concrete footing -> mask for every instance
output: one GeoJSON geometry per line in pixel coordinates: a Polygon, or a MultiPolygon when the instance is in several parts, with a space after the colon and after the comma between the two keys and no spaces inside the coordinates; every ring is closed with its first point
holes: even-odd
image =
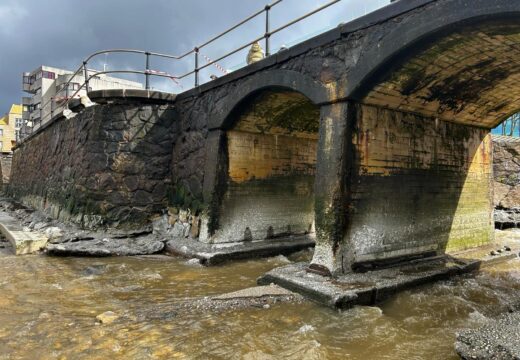
{"type": "Polygon", "coordinates": [[[304,263],[293,264],[283,267],[273,269],[258,279],[258,285],[265,285],[273,283],[302,295],[314,301],[333,308],[347,309],[355,305],[372,305],[383,300],[400,291],[419,285],[439,280],[478,269],[481,261],[473,260],[461,260],[446,256],[441,256],[426,260],[422,260],[395,267],[362,273],[352,273],[333,278],[321,276],[307,271],[308,264],[304,263]]]}
{"type": "Polygon", "coordinates": [[[415,286],[447,278],[513,259],[518,257],[520,252],[520,233],[514,232],[498,231],[494,243],[479,247],[440,256],[419,259],[387,266],[386,268],[364,272],[355,272],[335,277],[322,276],[309,269],[309,263],[299,263],[273,269],[262,276],[257,281],[259,285],[275,284],[300,294],[311,300],[333,308],[345,309],[355,305],[372,305],[383,300],[399,292],[415,286]]]}
{"type": "Polygon", "coordinates": [[[314,246],[314,239],[307,236],[295,236],[293,237],[251,242],[247,242],[239,244],[207,244],[191,239],[177,239],[168,241],[166,245],[166,251],[170,253],[188,258],[198,258],[202,264],[207,266],[219,264],[231,260],[264,257],[272,256],[281,254],[285,255],[314,246]]]}

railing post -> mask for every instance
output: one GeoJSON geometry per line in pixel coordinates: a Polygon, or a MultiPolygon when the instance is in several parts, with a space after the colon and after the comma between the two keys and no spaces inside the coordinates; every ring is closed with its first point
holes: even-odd
{"type": "MultiPolygon", "coordinates": [[[[84,72],[86,92],[88,97],[89,82],[88,71],[87,67],[87,63],[85,60],[83,63],[84,72]]],[[[67,86],[68,88],[68,85],[67,86]]]]}
{"type": "Polygon", "coordinates": [[[146,90],[149,90],[150,86],[149,87],[149,82],[150,58],[150,53],[148,52],[145,53],[146,57],[146,67],[145,82],[145,86],[146,90]]]}
{"type": "Polygon", "coordinates": [[[195,68],[194,72],[195,78],[195,87],[198,87],[199,85],[199,48],[197,47],[194,48],[195,54],[195,68]]]}
{"type": "Polygon", "coordinates": [[[265,34],[265,47],[266,51],[265,55],[266,57],[270,56],[270,35],[271,37],[270,30],[270,18],[269,16],[271,7],[269,4],[265,6],[266,21],[265,34]]]}
{"type": "Polygon", "coordinates": [[[51,111],[50,109],[51,118],[52,120],[54,113],[54,108],[53,104],[54,102],[54,98],[52,97],[51,96],[50,103],[51,111]]]}

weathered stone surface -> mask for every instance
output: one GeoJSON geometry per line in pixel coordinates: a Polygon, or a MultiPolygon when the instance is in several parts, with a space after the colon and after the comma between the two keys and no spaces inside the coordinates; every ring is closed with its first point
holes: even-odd
{"type": "Polygon", "coordinates": [[[274,239],[263,241],[250,242],[231,244],[207,244],[194,240],[181,237],[171,240],[166,243],[166,251],[170,253],[188,258],[193,258],[198,259],[201,264],[209,266],[218,264],[232,260],[263,257],[271,256],[279,254],[290,254],[314,246],[314,239],[306,236],[301,236],[282,239],[274,239]]]}
{"type": "Polygon", "coordinates": [[[494,217],[495,223],[498,228],[507,228],[520,226],[520,138],[501,136],[493,136],[494,178],[494,204],[495,208],[494,217]]]}
{"type": "Polygon", "coordinates": [[[0,228],[1,230],[10,242],[14,251],[16,255],[24,255],[36,253],[44,250],[48,242],[48,239],[45,235],[38,233],[26,231],[6,231],[2,228],[2,224],[0,224],[0,228]]]}
{"type": "Polygon", "coordinates": [[[23,229],[19,222],[16,219],[4,212],[0,212],[0,231],[11,244],[13,250],[16,255],[23,255],[36,253],[44,249],[48,242],[48,236],[40,232],[32,231],[28,229],[23,229]]]}
{"type": "Polygon", "coordinates": [[[82,240],[71,242],[47,245],[47,253],[54,255],[91,256],[93,257],[114,256],[130,256],[155,254],[161,252],[164,248],[164,243],[153,236],[117,239],[113,238],[82,240]]]}
{"type": "Polygon", "coordinates": [[[84,109],[72,119],[59,118],[43,130],[16,148],[14,152],[12,175],[13,180],[8,190],[9,194],[26,204],[45,211],[53,218],[77,223],[86,228],[96,228],[105,226],[138,228],[148,223],[150,217],[161,212],[167,205],[166,191],[170,180],[174,111],[172,105],[146,104],[129,101],[115,104],[107,104],[84,109]]]}
{"type": "Polygon", "coordinates": [[[1,154],[0,157],[0,166],[1,172],[0,172],[2,183],[3,184],[8,184],[10,181],[11,172],[12,164],[12,155],[10,154],[1,154]]]}
{"type": "Polygon", "coordinates": [[[466,330],[458,333],[455,348],[457,352],[463,359],[488,360],[511,360],[520,359],[520,312],[518,312],[504,314],[480,328],[475,330],[466,330]]]}

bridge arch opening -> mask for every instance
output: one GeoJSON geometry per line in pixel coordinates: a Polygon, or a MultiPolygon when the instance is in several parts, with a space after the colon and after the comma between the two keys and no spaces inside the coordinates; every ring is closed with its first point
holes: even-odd
{"type": "Polygon", "coordinates": [[[218,229],[212,239],[215,243],[228,242],[257,241],[261,240],[292,237],[314,237],[314,185],[320,113],[320,108],[304,95],[293,90],[274,87],[270,87],[250,94],[234,108],[226,120],[226,138],[225,155],[227,162],[224,189],[219,214],[218,229]]]}

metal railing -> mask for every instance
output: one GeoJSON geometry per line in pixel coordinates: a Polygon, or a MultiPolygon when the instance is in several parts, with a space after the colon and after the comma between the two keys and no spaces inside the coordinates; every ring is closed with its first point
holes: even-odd
{"type": "MultiPolygon", "coordinates": [[[[89,88],[89,82],[95,77],[105,74],[135,74],[144,75],[145,79],[145,89],[150,90],[150,76],[169,78],[176,82],[194,74],[194,87],[200,86],[199,75],[200,71],[219,62],[260,41],[264,40],[265,44],[265,57],[270,56],[271,44],[270,45],[271,36],[319,12],[343,0],[332,0],[317,8],[285,24],[274,29],[271,29],[270,20],[270,10],[284,0],[276,0],[263,8],[222,32],[187,52],[178,56],[147,51],[130,49],[110,49],[96,52],[88,56],[71,76],[69,80],[63,84],[63,88],[67,89],[76,76],[83,76],[85,80],[73,94],[73,95],[57,102],[55,98],[52,98],[40,107],[45,110],[50,104],[51,111],[40,118],[38,122],[39,128],[47,119],[47,117],[53,118],[55,112],[57,108],[68,109],[71,100],[75,98],[84,88],[88,96],[89,88]],[[207,59],[206,64],[200,66],[199,62],[200,50],[204,48],[245,24],[263,14],[265,15],[265,33],[262,35],[220,56],[214,60],[207,59]],[[94,58],[100,55],[111,53],[129,53],[145,55],[145,70],[120,70],[96,71],[88,69],[88,64],[94,58]],[[161,71],[157,71],[150,68],[150,61],[151,57],[156,57],[174,60],[181,60],[186,58],[191,55],[194,55],[194,65],[193,69],[183,74],[176,76],[161,71]]],[[[32,124],[31,133],[36,129],[36,124],[32,124]]]]}

